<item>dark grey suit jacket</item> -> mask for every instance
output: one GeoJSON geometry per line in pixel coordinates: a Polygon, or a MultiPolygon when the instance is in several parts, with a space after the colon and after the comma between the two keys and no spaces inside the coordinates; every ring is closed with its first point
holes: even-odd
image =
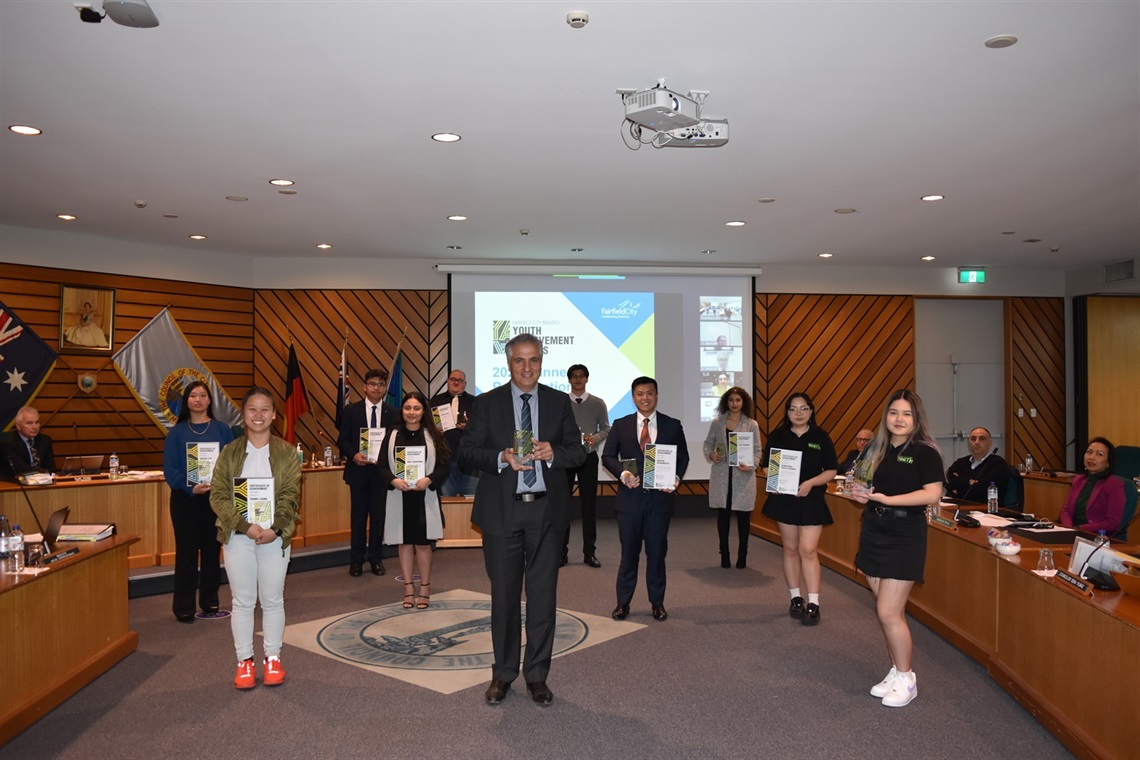
{"type": "MultiPolygon", "coordinates": [[[[500,471],[498,467],[499,454],[514,443],[515,422],[510,384],[501,386],[476,397],[458,452],[460,466],[467,471],[482,471],[473,505],[472,520],[485,534],[506,535],[508,531],[507,516],[515,507],[514,495],[517,491],[519,474],[508,466],[500,471]]],[[[556,529],[564,531],[569,526],[570,498],[563,473],[552,474],[551,470],[563,470],[581,465],[587,457],[567,394],[540,384],[536,387],[539,428],[536,439],[552,444],[554,461],[535,463],[541,466],[548,494],[547,498],[528,504],[526,508],[541,508],[556,529]]]]}

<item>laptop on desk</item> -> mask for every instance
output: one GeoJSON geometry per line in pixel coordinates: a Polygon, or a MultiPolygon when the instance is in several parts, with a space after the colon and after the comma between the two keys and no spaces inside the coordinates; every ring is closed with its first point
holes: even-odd
{"type": "Polygon", "coordinates": [[[88,474],[98,474],[102,470],[104,455],[85,455],[83,456],[68,456],[65,458],[61,473],[65,475],[88,474]]]}

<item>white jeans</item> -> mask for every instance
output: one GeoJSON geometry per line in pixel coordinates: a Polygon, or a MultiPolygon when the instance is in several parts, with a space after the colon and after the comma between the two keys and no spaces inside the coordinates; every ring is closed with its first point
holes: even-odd
{"type": "Polygon", "coordinates": [[[291,547],[282,551],[281,538],[270,543],[259,545],[243,534],[235,533],[224,547],[224,562],[232,597],[231,628],[238,662],[253,658],[254,609],[259,600],[262,610],[265,657],[276,656],[280,653],[285,625],[285,618],[283,594],[285,578],[291,554],[291,547]]]}

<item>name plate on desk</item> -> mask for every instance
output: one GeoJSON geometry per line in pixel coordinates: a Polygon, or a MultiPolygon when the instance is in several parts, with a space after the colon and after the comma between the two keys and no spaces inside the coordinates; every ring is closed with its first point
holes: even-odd
{"type": "Polygon", "coordinates": [[[931,523],[939,525],[951,531],[958,531],[958,526],[954,521],[944,517],[935,515],[931,517],[931,523]]]}
{"type": "Polygon", "coordinates": [[[1058,570],[1055,577],[1059,579],[1071,587],[1083,594],[1092,595],[1091,588],[1091,584],[1079,578],[1074,576],[1063,570],[1058,570]]]}

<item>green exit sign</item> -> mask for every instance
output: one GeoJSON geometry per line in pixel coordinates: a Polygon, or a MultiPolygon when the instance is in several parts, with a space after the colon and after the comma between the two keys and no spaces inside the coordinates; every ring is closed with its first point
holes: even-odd
{"type": "Polygon", "coordinates": [[[986,279],[985,270],[981,268],[958,268],[958,283],[964,284],[984,283],[986,279]]]}

